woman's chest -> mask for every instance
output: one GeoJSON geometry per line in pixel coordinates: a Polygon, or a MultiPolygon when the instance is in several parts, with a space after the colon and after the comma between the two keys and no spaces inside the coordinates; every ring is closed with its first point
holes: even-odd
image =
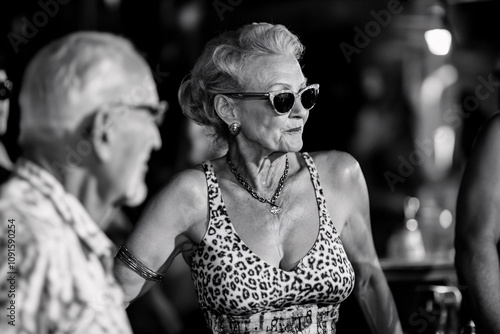
{"type": "Polygon", "coordinates": [[[285,268],[280,264],[276,265],[267,261],[250,249],[227,220],[222,220],[211,226],[202,244],[192,260],[191,266],[194,280],[199,294],[209,307],[223,313],[242,314],[251,311],[279,308],[289,305],[312,303],[339,303],[347,297],[352,290],[354,279],[353,269],[345,253],[340,239],[331,225],[326,221],[322,223],[315,241],[308,251],[292,266],[285,268]]]}
{"type": "Polygon", "coordinates": [[[292,184],[284,191],[276,203],[282,211],[278,214],[271,213],[271,204],[260,202],[241,189],[223,192],[226,212],[234,230],[245,245],[261,258],[273,266],[287,270],[295,266],[313,246],[320,235],[320,230],[322,223],[327,222],[337,231],[342,228],[348,216],[340,203],[332,202],[328,207],[326,197],[315,194],[315,190],[310,184],[306,186],[292,184]],[[329,211],[329,206],[334,209],[329,211]]]}

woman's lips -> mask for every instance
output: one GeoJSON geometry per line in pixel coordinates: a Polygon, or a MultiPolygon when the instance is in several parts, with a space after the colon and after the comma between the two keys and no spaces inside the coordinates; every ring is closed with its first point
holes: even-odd
{"type": "Polygon", "coordinates": [[[302,131],[302,127],[301,126],[299,127],[294,128],[284,131],[287,133],[293,134],[300,133],[302,131]]]}

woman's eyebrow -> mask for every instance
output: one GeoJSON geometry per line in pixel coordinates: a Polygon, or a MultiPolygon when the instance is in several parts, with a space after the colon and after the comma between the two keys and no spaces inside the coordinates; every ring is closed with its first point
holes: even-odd
{"type": "MultiPolygon", "coordinates": [[[[271,89],[276,86],[283,86],[285,90],[286,89],[291,89],[292,85],[288,83],[278,82],[277,82],[269,84],[266,88],[267,90],[271,89]]],[[[304,88],[307,87],[308,83],[307,77],[306,79],[304,76],[304,79],[302,83],[300,84],[300,88],[304,88]]]]}
{"type": "Polygon", "coordinates": [[[287,83],[279,82],[273,82],[275,83],[271,83],[265,88],[268,90],[272,89],[274,87],[279,86],[283,86],[285,90],[286,89],[290,89],[291,87],[291,85],[287,83]]]}

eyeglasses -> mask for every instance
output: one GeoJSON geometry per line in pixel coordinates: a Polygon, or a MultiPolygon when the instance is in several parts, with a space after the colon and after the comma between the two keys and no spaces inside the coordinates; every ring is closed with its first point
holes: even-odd
{"type": "Polygon", "coordinates": [[[10,98],[13,86],[13,82],[7,79],[5,81],[1,81],[0,84],[0,101],[3,100],[9,99],[10,98]]]}
{"type": "Polygon", "coordinates": [[[122,102],[117,103],[112,105],[112,107],[119,108],[125,108],[135,110],[143,110],[148,112],[154,117],[156,125],[161,125],[163,121],[166,110],[167,110],[168,104],[166,101],[160,101],[158,105],[136,104],[129,104],[122,102]]]}
{"type": "Polygon", "coordinates": [[[296,93],[290,90],[283,90],[266,93],[245,92],[239,93],[224,93],[223,95],[240,99],[255,99],[262,100],[269,99],[275,111],[278,115],[284,115],[290,112],[294,105],[297,98],[300,98],[303,107],[308,110],[312,109],[315,105],[319,94],[319,84],[312,84],[302,89],[296,93]]]}

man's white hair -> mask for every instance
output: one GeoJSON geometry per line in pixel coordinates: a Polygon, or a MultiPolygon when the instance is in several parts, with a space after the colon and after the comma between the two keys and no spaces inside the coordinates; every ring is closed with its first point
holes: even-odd
{"type": "Polygon", "coordinates": [[[95,111],[90,98],[106,100],[106,90],[123,85],[126,78],[130,79],[141,73],[150,73],[148,65],[127,39],[110,33],[96,32],[76,32],[56,40],[41,49],[30,62],[24,74],[19,100],[21,109],[19,142],[21,147],[31,144],[41,138],[47,138],[57,139],[69,131],[74,131],[83,118],[95,111]],[[84,109],[88,104],[88,110],[84,109]]]}

